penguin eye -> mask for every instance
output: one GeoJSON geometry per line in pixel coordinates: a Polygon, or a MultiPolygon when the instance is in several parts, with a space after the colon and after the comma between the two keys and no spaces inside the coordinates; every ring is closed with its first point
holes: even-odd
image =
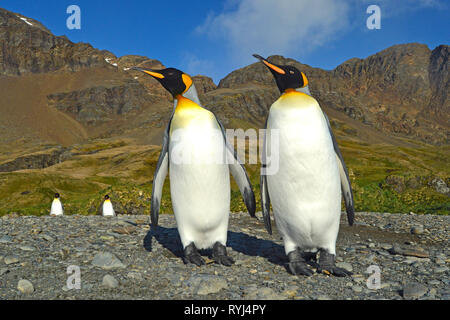
{"type": "Polygon", "coordinates": [[[290,70],[290,74],[293,75],[296,73],[292,70],[290,70]]]}

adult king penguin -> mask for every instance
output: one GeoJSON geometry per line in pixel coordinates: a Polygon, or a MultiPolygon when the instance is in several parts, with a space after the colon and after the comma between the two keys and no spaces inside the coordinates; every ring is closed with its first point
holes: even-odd
{"type": "Polygon", "coordinates": [[[50,215],[55,216],[59,216],[64,215],[64,208],[62,203],[60,199],[60,194],[58,193],[56,193],[53,201],[51,207],[50,215]]]}
{"type": "Polygon", "coordinates": [[[138,68],[133,68],[151,76],[160,82],[163,87],[171,93],[174,99],[174,110],[164,135],[162,149],[154,175],[151,203],[151,221],[153,226],[157,226],[163,185],[168,171],[170,179],[171,199],[179,233],[184,251],[184,260],[185,264],[192,263],[199,266],[206,264],[197,249],[212,249],[212,256],[215,262],[230,267],[234,262],[232,258],[227,255],[226,245],[230,206],[230,183],[229,172],[231,172],[239,187],[250,215],[255,217],[255,197],[249,180],[244,167],[237,159],[236,152],[227,142],[225,132],[223,127],[214,114],[201,106],[195,86],[191,77],[179,70],[172,68],[161,70],[153,70],[138,68]]]}
{"type": "Polygon", "coordinates": [[[351,275],[347,271],[335,266],[336,242],[339,230],[342,193],[344,196],[349,224],[353,225],[354,217],[353,196],[350,182],[345,164],[327,117],[309,91],[308,81],[304,73],[292,66],[275,65],[258,55],[253,55],[269,68],[275,79],[282,96],[271,106],[266,125],[266,136],[263,153],[263,170],[261,176],[261,199],[264,220],[267,230],[271,235],[270,206],[271,202],[277,227],[283,238],[286,253],[289,260],[289,269],[293,274],[311,276],[314,272],[307,266],[320,253],[317,272],[339,276],[351,275]],[[278,151],[278,170],[273,175],[265,171],[270,164],[266,163],[267,155],[274,157],[278,151]],[[268,137],[272,130],[277,130],[279,140],[276,146],[268,137]]]}
{"type": "Polygon", "coordinates": [[[110,195],[106,195],[104,198],[104,200],[101,206],[101,212],[103,216],[108,217],[112,217],[116,216],[116,214],[113,205],[109,196],[110,195]]]}

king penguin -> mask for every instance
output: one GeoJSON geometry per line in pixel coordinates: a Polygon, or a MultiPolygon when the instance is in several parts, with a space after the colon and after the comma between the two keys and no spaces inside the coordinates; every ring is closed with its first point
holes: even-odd
{"type": "Polygon", "coordinates": [[[116,214],[113,205],[109,196],[110,195],[106,195],[104,198],[104,200],[102,206],[102,214],[103,216],[112,217],[116,216],[116,214]]]}
{"type": "Polygon", "coordinates": [[[254,218],[256,205],[253,190],[244,167],[237,159],[237,155],[232,146],[227,142],[224,128],[212,112],[202,107],[195,86],[191,77],[178,69],[170,68],[162,70],[153,70],[138,68],[133,68],[151,76],[160,82],[163,87],[171,93],[174,99],[174,109],[165,132],[161,152],[154,175],[151,203],[151,222],[155,228],[158,224],[158,220],[163,186],[168,170],[169,172],[171,197],[178,230],[183,247],[185,264],[205,265],[205,263],[198,250],[212,248],[212,257],[216,263],[227,266],[234,264],[233,259],[227,255],[226,245],[230,207],[230,170],[239,187],[249,213],[254,218]]]}
{"type": "Polygon", "coordinates": [[[50,215],[53,216],[59,216],[64,215],[64,208],[62,203],[60,199],[60,194],[58,193],[56,193],[53,201],[51,207],[50,215]]]}
{"type": "Polygon", "coordinates": [[[335,266],[336,244],[340,221],[342,193],[344,197],[349,225],[353,225],[354,215],[353,194],[346,166],[327,117],[316,100],[311,96],[306,75],[292,66],[275,65],[258,55],[253,55],[268,67],[275,79],[281,94],[280,98],[271,106],[266,124],[266,135],[263,150],[261,180],[261,201],[266,228],[271,235],[270,204],[271,203],[277,227],[283,239],[286,254],[289,260],[288,267],[293,274],[310,276],[314,274],[307,264],[315,264],[317,253],[320,253],[317,271],[321,273],[343,277],[349,275],[349,272],[335,266]],[[269,154],[271,158],[278,154],[278,168],[269,174],[270,163],[266,163],[269,154]],[[272,143],[272,133],[277,133],[279,143],[272,143]]]}

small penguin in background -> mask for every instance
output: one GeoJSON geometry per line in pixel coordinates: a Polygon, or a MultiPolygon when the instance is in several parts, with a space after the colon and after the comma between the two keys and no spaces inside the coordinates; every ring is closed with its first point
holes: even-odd
{"type": "Polygon", "coordinates": [[[58,193],[56,193],[53,201],[51,207],[50,215],[53,216],[59,216],[64,215],[64,208],[62,203],[60,199],[60,194],[58,193]]]}
{"type": "Polygon", "coordinates": [[[174,99],[174,110],[164,135],[162,148],[154,176],[151,203],[151,219],[153,227],[157,226],[163,186],[166,177],[169,170],[171,197],[175,216],[179,233],[184,251],[184,262],[200,266],[206,264],[198,250],[212,248],[212,257],[216,263],[227,266],[234,264],[233,259],[227,255],[226,245],[230,208],[230,171],[238,185],[250,215],[254,218],[256,205],[253,190],[244,167],[237,158],[237,154],[231,145],[227,142],[224,128],[212,112],[201,106],[195,86],[191,77],[183,72],[173,68],[157,70],[134,68],[151,76],[160,82],[163,87],[171,93],[174,99]],[[190,155],[196,158],[183,158],[183,155],[190,155]]]}
{"type": "Polygon", "coordinates": [[[110,195],[106,195],[104,198],[104,200],[101,207],[101,213],[103,216],[107,216],[112,217],[116,216],[115,209],[114,211],[113,205],[109,196],[110,195]]]}
{"type": "Polygon", "coordinates": [[[268,67],[275,79],[281,94],[280,98],[271,106],[266,125],[266,135],[262,159],[263,165],[261,176],[261,201],[266,229],[271,235],[270,206],[271,202],[277,227],[283,238],[286,254],[289,260],[289,269],[293,274],[311,276],[314,272],[307,266],[320,253],[317,270],[321,273],[338,276],[348,276],[349,272],[335,266],[336,244],[340,223],[342,193],[346,204],[348,223],[353,226],[354,218],[353,194],[347,169],[327,117],[315,99],[311,96],[305,74],[292,66],[276,65],[258,55],[253,55],[268,67]],[[278,155],[278,170],[268,173],[266,160],[269,154],[272,158],[278,155]],[[272,130],[277,132],[279,139],[278,144],[273,143],[271,135],[272,130]]]}

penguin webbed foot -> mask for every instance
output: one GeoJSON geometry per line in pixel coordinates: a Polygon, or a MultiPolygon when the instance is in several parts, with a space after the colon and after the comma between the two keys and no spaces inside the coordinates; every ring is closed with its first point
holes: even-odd
{"type": "Polygon", "coordinates": [[[319,265],[317,269],[318,272],[324,274],[329,275],[333,275],[337,277],[343,277],[350,276],[353,274],[352,273],[342,268],[337,267],[335,264],[335,255],[329,253],[324,250],[321,250],[320,254],[319,265]]]}
{"type": "Polygon", "coordinates": [[[304,253],[303,253],[298,249],[288,254],[289,263],[288,264],[289,271],[294,275],[300,275],[311,276],[313,275],[313,271],[309,268],[306,259],[305,261],[304,253]]]}
{"type": "Polygon", "coordinates": [[[222,265],[227,266],[232,266],[235,262],[232,258],[227,255],[226,247],[220,243],[218,241],[213,247],[212,253],[212,257],[215,262],[222,265]]]}
{"type": "Polygon", "coordinates": [[[206,264],[204,260],[201,256],[193,242],[191,244],[186,247],[184,251],[184,255],[183,260],[185,264],[194,264],[198,266],[201,266],[206,264]]]}

